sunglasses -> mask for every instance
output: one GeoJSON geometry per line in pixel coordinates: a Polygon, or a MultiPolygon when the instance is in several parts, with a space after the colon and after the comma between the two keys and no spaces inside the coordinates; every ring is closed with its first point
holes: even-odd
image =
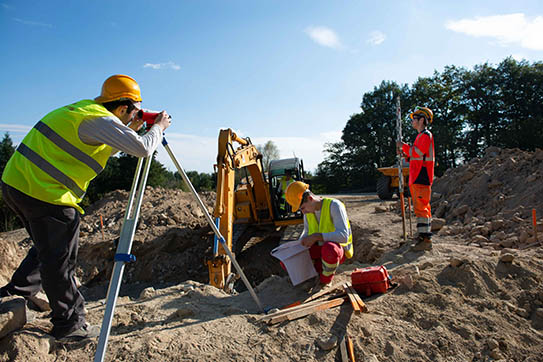
{"type": "Polygon", "coordinates": [[[424,115],[418,114],[413,114],[417,111],[415,110],[413,113],[409,114],[409,116],[408,118],[412,119],[410,120],[415,120],[417,121],[422,118],[425,118],[424,115]]]}

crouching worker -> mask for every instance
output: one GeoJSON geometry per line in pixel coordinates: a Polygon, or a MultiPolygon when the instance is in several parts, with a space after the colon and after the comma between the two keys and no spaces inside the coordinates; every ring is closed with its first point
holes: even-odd
{"type": "Polygon", "coordinates": [[[317,196],[310,191],[308,184],[298,181],[289,185],[285,193],[287,202],[292,206],[292,211],[296,212],[299,208],[304,216],[304,230],[300,238],[302,245],[308,247],[317,272],[319,273],[320,287],[330,283],[334,277],[337,267],[347,259],[352,258],[354,253],[351,229],[344,204],[339,200],[317,196]]]}

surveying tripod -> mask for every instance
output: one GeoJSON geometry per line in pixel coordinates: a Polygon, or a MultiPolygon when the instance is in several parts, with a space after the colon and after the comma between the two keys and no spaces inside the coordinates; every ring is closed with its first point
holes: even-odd
{"type": "MultiPolygon", "coordinates": [[[[107,294],[106,309],[104,315],[97,348],[93,362],[103,362],[117,299],[119,293],[125,262],[132,262],[136,260],[135,256],[130,253],[145,189],[153,155],[139,158],[129,196],[128,204],[126,209],[116,253],[114,259],[114,266],[107,294]]],[[[217,238],[223,247],[253,298],[262,313],[264,310],[259,299],[226,243],[226,241],[220,232],[186,174],[174,155],[164,137],[162,143],[184,181],[189,187],[217,238]]]]}

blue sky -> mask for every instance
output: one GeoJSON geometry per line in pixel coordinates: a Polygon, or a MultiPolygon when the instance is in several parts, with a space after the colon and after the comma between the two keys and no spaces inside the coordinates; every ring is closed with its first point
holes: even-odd
{"type": "MultiPolygon", "coordinates": [[[[216,159],[218,129],[231,128],[259,145],[271,140],[277,145],[283,158],[295,155],[304,159],[307,169],[314,170],[324,157],[322,151],[324,142],[338,141],[349,116],[360,111],[361,96],[385,80],[411,84],[420,76],[428,76],[448,65],[471,67],[485,62],[496,64],[508,56],[535,62],[543,59],[543,1],[531,1],[432,1],[422,0],[356,1],[204,0],[60,1],[0,0],[0,133],[8,131],[16,144],[45,113],[68,103],[97,96],[103,81],[112,74],[129,74],[141,85],[144,108],[168,111],[173,117],[173,125],[166,131],[166,136],[181,165],[187,170],[211,173],[216,159]]],[[[175,169],[160,145],[158,160],[175,169]]]]}

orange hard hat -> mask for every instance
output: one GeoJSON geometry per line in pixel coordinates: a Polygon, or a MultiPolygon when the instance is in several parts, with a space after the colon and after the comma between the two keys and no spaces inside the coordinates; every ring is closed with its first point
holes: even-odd
{"type": "Polygon", "coordinates": [[[295,212],[299,209],[302,199],[304,192],[309,189],[309,185],[301,181],[297,181],[290,184],[287,188],[285,192],[285,198],[288,203],[292,206],[292,211],[295,212]]]}
{"type": "Polygon", "coordinates": [[[433,113],[431,109],[427,107],[422,107],[417,106],[415,109],[409,116],[412,120],[414,115],[420,115],[425,117],[425,118],[428,122],[430,125],[433,121],[433,113]]]}
{"type": "Polygon", "coordinates": [[[140,87],[134,79],[126,75],[117,74],[109,77],[103,84],[100,96],[95,98],[95,101],[99,103],[104,103],[122,99],[129,99],[135,102],[142,102],[140,87]]]}

